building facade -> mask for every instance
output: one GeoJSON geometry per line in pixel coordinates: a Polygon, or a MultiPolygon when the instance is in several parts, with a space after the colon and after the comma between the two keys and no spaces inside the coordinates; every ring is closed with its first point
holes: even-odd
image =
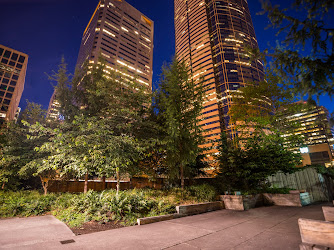
{"type": "Polygon", "coordinates": [[[56,120],[60,119],[60,104],[56,98],[56,91],[54,91],[52,96],[51,96],[48,108],[47,115],[47,120],[49,121],[56,120]]]}
{"type": "Polygon", "coordinates": [[[81,45],[77,62],[77,67],[80,68],[86,60],[92,63],[97,63],[100,55],[107,61],[106,70],[120,70],[126,77],[135,78],[139,82],[152,90],[153,45],[154,27],[154,22],[129,4],[123,0],[100,0],[98,5],[83,34],[81,45]]]}
{"type": "Polygon", "coordinates": [[[13,49],[0,45],[0,110],[0,122],[2,123],[5,121],[12,121],[16,119],[16,115],[19,108],[18,108],[24,88],[28,59],[28,55],[13,49]]]}
{"type": "MultiPolygon", "coordinates": [[[[308,107],[305,102],[305,109],[304,109],[297,113],[291,114],[286,114],[283,118],[291,122],[298,122],[300,125],[292,132],[294,135],[298,135],[302,137],[305,145],[305,147],[301,148],[290,148],[295,152],[301,151],[303,158],[303,165],[320,164],[327,164],[333,162],[334,152],[334,139],[331,130],[329,122],[329,112],[325,107],[321,106],[308,107]]],[[[282,137],[290,136],[292,134],[286,134],[282,137]]]]}
{"type": "Polygon", "coordinates": [[[213,154],[217,153],[215,146],[220,137],[221,132],[226,131],[232,139],[237,133],[233,124],[231,124],[228,112],[232,104],[231,94],[237,92],[239,88],[253,82],[258,82],[264,79],[263,65],[260,60],[250,62],[250,55],[247,51],[247,47],[252,48],[258,48],[258,46],[252,21],[247,2],[246,0],[224,0],[220,1],[208,0],[174,0],[175,6],[175,18],[176,52],[178,59],[184,60],[189,66],[194,80],[197,81],[200,77],[204,77],[206,90],[206,99],[202,115],[203,120],[201,123],[205,132],[204,136],[206,140],[206,144],[201,146],[212,149],[206,152],[208,158],[212,159],[213,154]]]}

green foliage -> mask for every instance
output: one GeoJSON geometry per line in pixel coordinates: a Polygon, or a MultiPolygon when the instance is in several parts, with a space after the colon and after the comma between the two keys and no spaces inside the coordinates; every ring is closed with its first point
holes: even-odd
{"type": "Polygon", "coordinates": [[[5,188],[12,186],[20,180],[20,177],[25,178],[31,178],[34,173],[36,173],[36,166],[30,168],[25,166],[31,162],[39,162],[48,156],[50,152],[44,152],[36,151],[35,149],[40,147],[48,140],[49,136],[44,130],[42,134],[36,133],[34,127],[47,126],[45,118],[46,110],[41,109],[41,105],[28,102],[26,108],[22,113],[22,118],[17,124],[11,123],[6,127],[2,128],[1,133],[1,143],[0,178],[0,182],[2,182],[5,188]]]}
{"type": "Polygon", "coordinates": [[[185,190],[189,191],[189,192],[192,197],[196,197],[196,200],[201,201],[199,202],[215,201],[217,196],[217,194],[216,189],[212,186],[207,184],[203,184],[198,186],[193,186],[187,187],[187,189],[185,190]]]}
{"type": "Polygon", "coordinates": [[[85,194],[71,194],[67,193],[42,195],[38,192],[34,191],[6,192],[0,191],[0,218],[8,217],[41,215],[50,212],[59,219],[65,222],[71,227],[80,227],[83,223],[91,221],[106,222],[113,220],[122,222],[127,225],[134,225],[138,218],[175,213],[175,206],[181,203],[190,203],[203,202],[215,200],[216,196],[214,188],[208,185],[202,185],[200,186],[191,186],[184,190],[179,189],[163,190],[152,190],[148,189],[138,190],[120,191],[118,195],[115,190],[111,190],[100,192],[89,191],[85,194]]]}
{"type": "Polygon", "coordinates": [[[35,191],[21,191],[19,192],[0,192],[0,217],[10,217],[21,216],[25,217],[44,214],[47,212],[51,211],[51,208],[56,199],[56,195],[41,196],[39,192],[35,191]]]}
{"type": "Polygon", "coordinates": [[[199,126],[200,116],[202,110],[204,99],[203,78],[194,81],[185,62],[174,59],[170,65],[163,67],[159,87],[155,94],[154,103],[162,129],[163,135],[163,143],[166,153],[166,164],[168,168],[168,176],[172,179],[181,179],[181,186],[184,187],[184,169],[188,166],[195,163],[195,159],[200,152],[199,146],[203,140],[201,126],[199,126]]]}
{"type": "Polygon", "coordinates": [[[263,189],[262,193],[278,194],[289,194],[290,191],[294,189],[287,188],[283,188],[271,187],[273,188],[269,188],[263,189]]]}
{"type": "Polygon", "coordinates": [[[278,33],[283,37],[283,41],[274,48],[265,52],[265,55],[271,59],[271,70],[278,76],[279,82],[287,86],[293,86],[294,92],[304,96],[308,94],[310,96],[315,95],[320,96],[324,94],[334,95],[334,46],[334,31],[333,22],[330,21],[331,15],[334,8],[334,4],[332,0],[294,0],[290,8],[283,9],[278,6],[274,6],[268,1],[263,2],[264,13],[267,13],[273,28],[278,29],[278,33]],[[307,50],[309,45],[311,45],[311,50],[307,50]],[[302,13],[296,13],[297,9],[302,13]]]}
{"type": "Polygon", "coordinates": [[[275,174],[280,171],[284,173],[291,173],[297,170],[296,167],[300,162],[301,158],[300,154],[295,154],[283,146],[283,140],[278,136],[257,136],[249,138],[246,142],[243,142],[243,148],[227,139],[225,134],[222,134],[222,140],[217,158],[219,166],[217,173],[218,177],[217,177],[223,184],[226,191],[243,191],[258,190],[267,187],[267,177],[275,174]]]}
{"type": "MultiPolygon", "coordinates": [[[[51,148],[57,152],[56,158],[48,158],[60,169],[62,173],[72,175],[81,178],[85,176],[87,181],[89,175],[97,175],[101,177],[109,177],[116,176],[118,182],[123,175],[138,173],[137,162],[143,158],[144,151],[156,143],[156,124],[150,119],[151,109],[151,90],[134,79],[129,78],[115,70],[108,70],[104,60],[100,59],[99,63],[91,65],[85,64],[82,70],[77,71],[71,82],[66,74],[66,66],[63,61],[58,72],[52,77],[57,83],[56,91],[65,117],[64,124],[59,125],[57,136],[50,142],[46,143],[44,148],[51,148]],[[67,159],[65,163],[63,159],[67,159]]],[[[122,68],[123,72],[127,70],[122,68]]]]}
{"type": "Polygon", "coordinates": [[[315,165],[310,165],[303,167],[306,168],[314,168],[317,172],[317,173],[328,176],[332,178],[334,178],[334,167],[330,167],[328,168],[323,165],[319,165],[317,164],[315,165]]]}

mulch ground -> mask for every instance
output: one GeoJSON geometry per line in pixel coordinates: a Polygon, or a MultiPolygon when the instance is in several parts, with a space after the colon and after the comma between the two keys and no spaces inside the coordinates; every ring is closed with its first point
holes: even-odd
{"type": "Polygon", "coordinates": [[[90,234],[91,233],[103,231],[120,228],[124,227],[124,226],[117,222],[111,221],[112,222],[103,223],[103,224],[93,221],[83,224],[80,228],[71,228],[72,232],[76,235],[90,234]]]}

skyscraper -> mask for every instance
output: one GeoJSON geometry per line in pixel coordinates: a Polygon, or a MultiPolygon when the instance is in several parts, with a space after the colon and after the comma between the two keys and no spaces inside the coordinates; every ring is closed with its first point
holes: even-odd
{"type": "Polygon", "coordinates": [[[300,104],[304,104],[305,108],[299,112],[289,113],[285,113],[282,118],[287,120],[287,121],[300,123],[300,126],[296,127],[293,131],[289,131],[281,136],[286,137],[293,135],[302,136],[305,146],[303,149],[298,148],[291,148],[287,143],[287,147],[295,152],[301,151],[303,154],[303,165],[320,164],[328,163],[332,161],[334,157],[334,139],[330,129],[329,119],[328,121],[329,114],[328,110],[322,106],[318,106],[308,107],[305,103],[299,102],[300,104]]]}
{"type": "MultiPolygon", "coordinates": [[[[220,1],[208,0],[174,0],[175,6],[175,18],[176,52],[178,58],[185,60],[188,64],[192,73],[194,80],[204,77],[205,81],[207,99],[202,114],[203,120],[201,123],[205,132],[204,136],[206,140],[206,144],[201,146],[212,147],[220,138],[221,131],[226,131],[233,138],[237,133],[234,126],[230,122],[230,118],[228,114],[229,109],[232,105],[231,94],[237,92],[239,88],[253,82],[258,82],[264,80],[263,65],[259,60],[250,62],[250,56],[247,51],[247,47],[254,48],[258,48],[257,42],[248,5],[246,0],[224,0],[220,1]]],[[[209,159],[212,159],[212,155],[218,151],[213,148],[207,152],[209,159]]]]}
{"type": "Polygon", "coordinates": [[[28,59],[28,55],[13,49],[0,45],[0,105],[0,122],[3,123],[3,121],[10,121],[15,120],[19,105],[24,88],[28,59]]]}
{"type": "Polygon", "coordinates": [[[92,63],[97,63],[100,54],[107,62],[106,70],[117,70],[124,67],[126,72],[120,72],[130,77],[136,77],[137,81],[146,86],[152,89],[153,46],[154,22],[129,4],[123,0],[101,0],[98,5],[83,34],[82,40],[77,63],[77,67],[81,67],[86,60],[92,63]]]}
{"type": "Polygon", "coordinates": [[[58,120],[60,115],[60,104],[56,98],[56,91],[54,91],[51,97],[48,108],[47,115],[47,120],[51,121],[52,120],[58,120]]]}

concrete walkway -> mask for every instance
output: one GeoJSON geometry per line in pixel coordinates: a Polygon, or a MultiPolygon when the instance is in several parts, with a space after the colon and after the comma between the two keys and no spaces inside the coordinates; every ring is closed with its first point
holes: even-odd
{"type": "Polygon", "coordinates": [[[75,236],[69,228],[63,223],[54,217],[52,216],[40,216],[38,217],[22,218],[6,219],[0,220],[0,249],[4,248],[7,249],[16,249],[27,246],[31,246],[42,243],[47,242],[54,241],[58,242],[64,239],[71,238],[75,236]]]}
{"type": "MultiPolygon", "coordinates": [[[[324,220],[321,207],[328,204],[314,205],[301,208],[297,207],[279,207],[275,206],[258,208],[247,211],[240,211],[224,210],[167,221],[141,226],[136,226],[95,233],[86,235],[75,236],[69,232],[67,228],[61,227],[57,224],[41,225],[40,230],[35,229],[35,240],[25,241],[21,239],[33,239],[25,236],[25,232],[33,235],[29,220],[36,220],[36,218],[4,220],[0,220],[0,248],[15,249],[130,249],[213,249],[281,249],[298,249],[301,241],[298,225],[298,218],[304,218],[324,220]],[[18,220],[22,220],[19,230],[14,226],[18,220]],[[59,241],[70,240],[75,241],[64,245],[59,241]],[[49,235],[49,230],[55,230],[53,236],[49,235]],[[46,241],[46,236],[50,238],[46,241]]],[[[49,218],[45,216],[40,218],[49,218]]]]}

